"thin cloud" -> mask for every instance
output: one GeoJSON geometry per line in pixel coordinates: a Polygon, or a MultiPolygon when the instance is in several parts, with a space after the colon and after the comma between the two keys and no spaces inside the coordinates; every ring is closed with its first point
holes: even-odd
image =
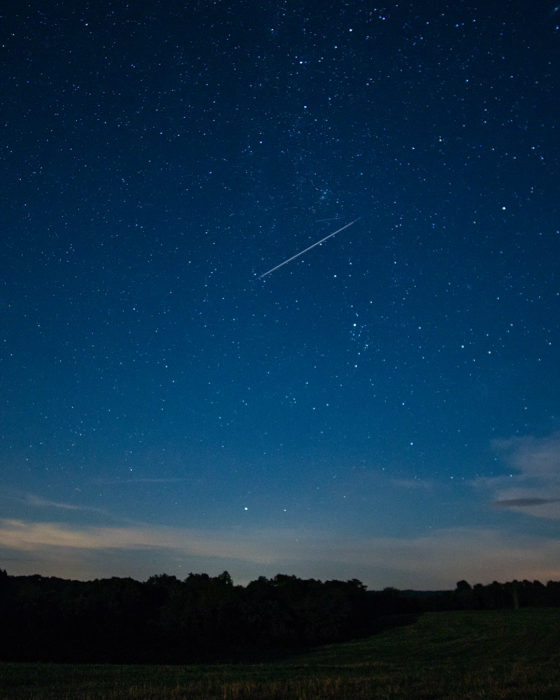
{"type": "Polygon", "coordinates": [[[519,513],[539,518],[560,519],[560,432],[543,438],[528,436],[494,441],[493,446],[510,472],[498,477],[476,479],[475,485],[494,492],[492,502],[493,507],[514,510],[519,513]]]}
{"type": "Polygon", "coordinates": [[[0,519],[0,546],[26,551],[44,547],[53,547],[82,550],[136,549],[172,549],[196,556],[217,556],[225,558],[249,558],[257,561],[268,562],[274,560],[274,555],[265,551],[260,552],[251,545],[251,538],[239,541],[232,532],[215,535],[207,532],[176,528],[141,526],[109,527],[97,526],[79,526],[55,522],[28,522],[17,519],[0,519]]]}
{"type": "Polygon", "coordinates": [[[504,507],[502,508],[514,507],[537,506],[560,502],[560,499],[532,498],[511,498],[509,499],[496,500],[491,504],[495,507],[504,507]]]}
{"type": "Polygon", "coordinates": [[[83,527],[51,522],[30,522],[13,520],[0,520],[0,547],[3,554],[17,560],[17,573],[38,573],[76,578],[94,578],[118,575],[144,578],[162,571],[179,574],[194,570],[218,573],[226,568],[237,582],[245,583],[260,575],[273,576],[280,571],[307,578],[359,578],[371,588],[390,586],[425,589],[454,587],[456,581],[464,578],[476,582],[521,578],[547,580],[560,578],[560,553],[556,540],[536,537],[515,537],[493,530],[460,528],[432,531],[421,536],[405,538],[397,537],[346,539],[329,532],[303,532],[291,530],[264,530],[206,531],[176,528],[140,526],[120,527],[83,527]]]}
{"type": "Polygon", "coordinates": [[[507,440],[497,440],[493,442],[493,447],[521,478],[538,478],[552,480],[556,483],[560,483],[560,433],[555,433],[547,437],[538,438],[530,436],[512,438],[507,440]]]}
{"type": "Polygon", "coordinates": [[[23,499],[26,505],[38,508],[46,508],[77,513],[92,513],[105,516],[112,517],[105,509],[81,504],[75,504],[66,502],[56,501],[44,498],[31,493],[27,493],[23,495],[23,499]]]}
{"type": "Polygon", "coordinates": [[[8,502],[13,503],[24,504],[26,508],[45,508],[77,513],[81,512],[96,513],[105,516],[111,515],[105,510],[97,507],[80,504],[58,501],[44,498],[33,493],[18,491],[8,492],[1,493],[0,498],[8,502]]]}
{"type": "Polygon", "coordinates": [[[25,504],[36,507],[45,507],[58,509],[72,511],[79,511],[84,509],[88,510],[92,510],[92,507],[87,507],[45,499],[34,494],[29,493],[24,496],[25,504]]]}

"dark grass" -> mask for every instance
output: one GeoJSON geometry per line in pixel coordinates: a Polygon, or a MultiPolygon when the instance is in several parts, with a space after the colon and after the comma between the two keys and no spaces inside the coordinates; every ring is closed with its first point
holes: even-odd
{"type": "Polygon", "coordinates": [[[446,612],[425,614],[413,624],[389,630],[364,640],[318,648],[303,655],[275,662],[247,665],[155,666],[22,664],[0,664],[0,697],[8,699],[32,698],[36,700],[81,698],[85,699],[150,698],[208,700],[217,698],[230,700],[295,698],[300,700],[343,698],[359,700],[363,698],[447,698],[451,699],[508,698],[527,700],[534,698],[560,699],[560,609],[524,609],[507,611],[446,612]]]}

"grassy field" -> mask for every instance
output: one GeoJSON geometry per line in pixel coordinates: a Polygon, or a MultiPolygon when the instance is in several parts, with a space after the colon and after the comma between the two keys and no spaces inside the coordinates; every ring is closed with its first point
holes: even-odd
{"type": "Polygon", "coordinates": [[[433,613],[422,616],[412,625],[389,630],[364,640],[318,648],[304,655],[272,663],[247,665],[183,666],[118,666],[100,665],[0,664],[0,697],[12,700],[23,698],[67,700],[71,698],[96,699],[148,699],[230,700],[294,698],[300,700],[343,698],[350,700],[366,698],[450,698],[461,700],[479,698],[560,699],[560,609],[535,610],[433,613]]]}

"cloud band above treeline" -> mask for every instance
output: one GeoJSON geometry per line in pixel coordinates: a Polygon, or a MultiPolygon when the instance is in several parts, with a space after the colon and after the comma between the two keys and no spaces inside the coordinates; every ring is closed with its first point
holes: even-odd
{"type": "Polygon", "coordinates": [[[274,530],[200,531],[177,528],[138,526],[122,527],[76,526],[52,522],[29,522],[12,519],[0,521],[0,550],[4,559],[13,565],[7,567],[10,573],[37,573],[82,579],[117,575],[144,578],[162,572],[178,575],[192,571],[206,571],[212,575],[227,568],[237,583],[245,583],[259,575],[272,576],[279,572],[312,578],[360,579],[371,588],[390,586],[405,588],[452,588],[460,578],[481,583],[518,578],[546,580],[560,579],[560,551],[555,540],[529,537],[517,538],[495,531],[472,528],[443,529],[419,537],[346,539],[328,532],[303,533],[290,530],[274,530]]]}

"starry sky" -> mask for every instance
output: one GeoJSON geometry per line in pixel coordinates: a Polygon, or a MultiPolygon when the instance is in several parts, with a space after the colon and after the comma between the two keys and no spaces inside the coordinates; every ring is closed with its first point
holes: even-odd
{"type": "Polygon", "coordinates": [[[0,566],[12,574],[33,573],[78,578],[229,571],[237,584],[279,572],[314,578],[359,578],[370,587],[446,588],[459,580],[560,579],[560,130],[560,11],[553,1],[502,0],[434,2],[191,0],[65,2],[8,2],[1,15],[2,88],[0,345],[0,566]],[[353,221],[350,226],[267,275],[268,271],[353,221]]]}

